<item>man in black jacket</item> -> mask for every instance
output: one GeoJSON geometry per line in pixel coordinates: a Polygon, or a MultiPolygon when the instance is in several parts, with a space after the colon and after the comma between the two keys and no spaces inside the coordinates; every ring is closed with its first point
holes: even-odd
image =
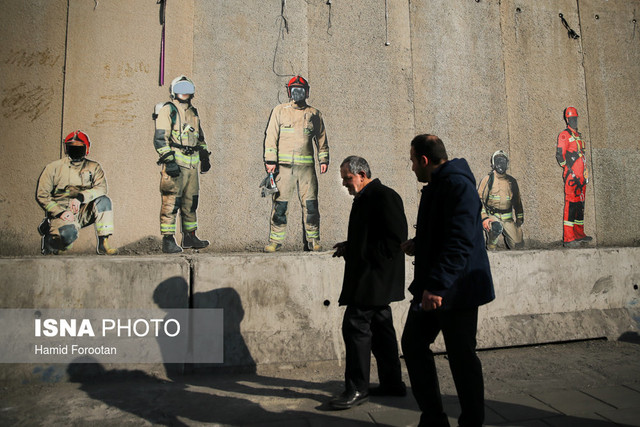
{"type": "Polygon", "coordinates": [[[435,363],[430,346],[442,331],[452,374],[460,402],[461,412],[458,422],[461,427],[482,425],[484,418],[484,389],[481,363],[476,354],[476,340],[478,307],[495,299],[488,257],[485,249],[481,217],[481,203],[477,195],[475,179],[465,159],[449,160],[443,143],[436,135],[417,135],[411,142],[412,169],[419,181],[428,184],[423,189],[418,213],[416,237],[401,245],[407,255],[415,255],[414,279],[409,288],[413,298],[402,337],[402,347],[414,396],[422,412],[420,426],[449,426],[448,418],[443,409],[435,363]]]}
{"type": "Polygon", "coordinates": [[[372,179],[369,165],[365,159],[352,155],[343,161],[340,170],[343,184],[354,198],[349,221],[347,241],[336,244],[334,256],[345,257],[344,279],[339,304],[346,306],[342,328],[346,351],[345,392],[330,402],[334,409],[346,409],[367,401],[370,395],[389,395],[406,396],[406,386],[402,381],[397,342],[389,302],[404,300],[405,263],[401,245],[407,239],[407,223],[401,198],[394,190],[385,186],[377,179],[372,179]],[[369,390],[371,352],[376,356],[380,386],[369,390]]]}

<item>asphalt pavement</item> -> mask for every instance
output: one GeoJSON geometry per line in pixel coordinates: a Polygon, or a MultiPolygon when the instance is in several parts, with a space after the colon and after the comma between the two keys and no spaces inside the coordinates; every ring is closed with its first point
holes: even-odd
{"type": "MultiPolygon", "coordinates": [[[[109,369],[99,366],[95,370],[100,376],[86,377],[77,375],[69,368],[69,381],[50,383],[37,382],[24,384],[7,383],[0,385],[0,425],[34,426],[86,425],[101,426],[146,425],[195,426],[204,425],[255,426],[416,426],[420,415],[410,391],[406,397],[371,397],[370,401],[354,408],[338,411],[331,410],[327,402],[342,391],[343,363],[336,361],[258,367],[254,372],[232,373],[228,372],[198,373],[185,376],[158,378],[134,369],[109,369]]],[[[635,333],[615,341],[599,340],[480,351],[485,380],[486,426],[640,426],[640,341],[635,333]]],[[[459,407],[445,354],[439,354],[437,364],[445,406],[451,425],[456,426],[459,407]]],[[[372,384],[378,382],[374,363],[372,367],[372,384]]],[[[403,374],[409,386],[405,368],[403,374]]]]}

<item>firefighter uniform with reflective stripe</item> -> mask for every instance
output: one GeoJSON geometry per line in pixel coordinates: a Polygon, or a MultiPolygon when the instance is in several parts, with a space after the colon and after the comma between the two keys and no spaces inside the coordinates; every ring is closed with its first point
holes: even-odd
{"type": "Polygon", "coordinates": [[[199,149],[207,149],[196,108],[187,103],[182,103],[177,100],[169,101],[161,108],[155,121],[154,147],[161,157],[167,155],[172,151],[176,162],[180,168],[180,174],[177,178],[169,176],[165,171],[165,164],[162,165],[160,187],[162,202],[160,217],[161,235],[173,235],[176,231],[176,217],[179,209],[181,214],[183,232],[195,231],[198,227],[196,210],[198,206],[199,190],[199,184],[198,167],[200,163],[199,149]]]}
{"type": "Polygon", "coordinates": [[[49,234],[60,237],[66,248],[77,239],[79,230],[93,223],[98,236],[108,236],[113,234],[114,228],[112,205],[111,201],[107,195],[107,183],[102,169],[99,163],[85,158],[78,161],[72,161],[69,156],[55,161],[46,166],[39,179],[36,195],[39,205],[45,210],[50,222],[49,234]],[[82,199],[79,211],[74,217],[73,221],[61,220],[60,215],[70,209],[70,201],[75,198],[82,199]]]}
{"type": "MultiPolygon", "coordinates": [[[[499,221],[503,226],[503,232],[507,248],[512,249],[521,249],[524,245],[522,229],[520,225],[524,222],[524,215],[522,203],[517,182],[513,177],[507,174],[500,174],[493,170],[489,175],[485,176],[478,187],[478,192],[482,202],[481,216],[483,221],[489,218],[499,221]]],[[[487,248],[492,249],[496,247],[500,234],[490,232],[487,232],[487,248]]]]}
{"type": "Polygon", "coordinates": [[[584,211],[586,186],[588,181],[588,172],[585,161],[585,144],[581,137],[580,133],[569,127],[558,135],[556,159],[558,163],[563,169],[564,190],[565,198],[563,221],[563,240],[565,243],[585,238],[584,225],[584,211]]]}
{"type": "Polygon", "coordinates": [[[306,241],[319,240],[319,222],[320,218],[317,199],[318,183],[315,169],[314,152],[314,145],[316,146],[318,162],[325,165],[329,165],[329,150],[322,115],[320,111],[308,105],[299,105],[292,101],[276,106],[273,110],[266,131],[264,146],[264,162],[268,165],[278,165],[278,171],[275,180],[279,192],[274,194],[271,216],[270,242],[282,243],[285,237],[287,220],[287,209],[293,193],[297,188],[302,210],[306,241]]]}

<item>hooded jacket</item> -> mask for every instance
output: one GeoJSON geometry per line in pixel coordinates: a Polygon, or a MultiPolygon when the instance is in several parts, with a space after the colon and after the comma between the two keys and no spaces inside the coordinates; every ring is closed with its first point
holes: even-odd
{"type": "Polygon", "coordinates": [[[434,171],[430,183],[423,188],[418,215],[415,243],[415,262],[414,279],[409,288],[416,301],[421,301],[423,291],[426,290],[443,298],[442,305],[443,309],[476,307],[492,301],[495,297],[489,262],[485,246],[481,218],[481,202],[477,193],[475,179],[465,159],[454,159],[443,164],[434,171]]]}

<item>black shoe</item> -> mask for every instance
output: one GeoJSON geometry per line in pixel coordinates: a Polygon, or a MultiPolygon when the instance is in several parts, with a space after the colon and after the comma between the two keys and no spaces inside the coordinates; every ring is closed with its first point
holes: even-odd
{"type": "Polygon", "coordinates": [[[201,249],[206,247],[209,245],[209,241],[205,240],[201,240],[195,235],[195,231],[191,231],[189,232],[183,233],[182,247],[185,248],[201,249]]]}
{"type": "Polygon", "coordinates": [[[345,391],[338,397],[330,401],[330,406],[335,409],[348,409],[366,402],[369,400],[369,394],[356,391],[345,391]]]}
{"type": "Polygon", "coordinates": [[[163,253],[178,253],[182,252],[182,248],[176,244],[175,240],[173,235],[164,235],[163,238],[162,245],[162,249],[163,253]]]}
{"type": "Polygon", "coordinates": [[[594,239],[590,236],[584,236],[584,237],[577,239],[576,240],[576,241],[583,242],[589,242],[593,240],[594,239]]]}
{"type": "Polygon", "coordinates": [[[370,388],[369,393],[370,396],[392,396],[403,397],[407,395],[406,386],[403,381],[400,385],[392,386],[381,385],[376,387],[370,388]]]}
{"type": "Polygon", "coordinates": [[[567,248],[576,248],[580,247],[580,242],[576,240],[572,240],[574,241],[564,242],[563,241],[563,246],[567,248]]]}

